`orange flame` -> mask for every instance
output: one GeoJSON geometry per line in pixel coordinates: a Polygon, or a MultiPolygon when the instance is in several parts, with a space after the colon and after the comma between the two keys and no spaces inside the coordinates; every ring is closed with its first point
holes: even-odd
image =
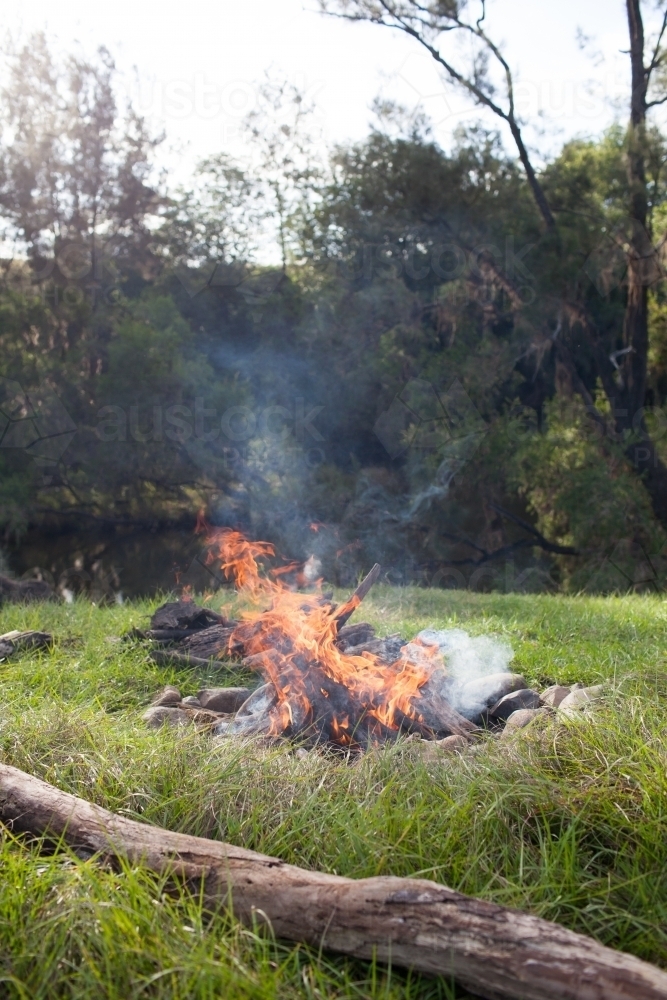
{"type": "Polygon", "coordinates": [[[270,575],[260,572],[260,562],[274,556],[274,547],[268,542],[251,542],[238,531],[222,529],[209,536],[209,561],[213,561],[214,546],[224,574],[235,581],[238,591],[257,605],[269,603],[269,608],[245,612],[230,641],[230,648],[239,640],[246,651],[246,664],[260,671],[276,690],[277,704],[270,714],[272,735],[315,729],[323,738],[343,746],[357,746],[363,734],[366,739],[397,732],[406,719],[417,719],[420,689],[431,676],[434,648],[412,644],[402,649],[400,658],[389,666],[370,652],[348,656],[336,644],[338,632],[337,616],[359,605],[358,597],[337,608],[324,598],[318,585],[315,593],[300,593],[289,588],[283,577],[295,566],[270,571],[270,575]]]}

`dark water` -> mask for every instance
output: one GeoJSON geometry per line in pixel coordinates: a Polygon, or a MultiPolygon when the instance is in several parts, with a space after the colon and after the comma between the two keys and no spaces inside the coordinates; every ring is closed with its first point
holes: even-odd
{"type": "Polygon", "coordinates": [[[95,600],[123,600],[180,590],[185,585],[199,592],[220,587],[225,582],[204,565],[203,541],[194,532],[192,526],[159,531],[140,529],[85,529],[51,532],[41,530],[30,532],[22,538],[19,546],[6,548],[5,553],[12,575],[17,577],[41,575],[62,592],[86,594],[95,600]]]}

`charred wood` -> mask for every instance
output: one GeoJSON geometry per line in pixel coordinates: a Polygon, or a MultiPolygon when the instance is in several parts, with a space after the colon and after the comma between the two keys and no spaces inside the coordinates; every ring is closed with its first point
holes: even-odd
{"type": "Polygon", "coordinates": [[[232,638],[235,631],[235,625],[213,625],[190,635],[179,643],[178,649],[186,655],[191,655],[209,659],[227,659],[242,655],[243,647],[232,638]]]}
{"type": "Polygon", "coordinates": [[[204,629],[216,624],[225,626],[231,624],[225,617],[210,609],[201,607],[190,601],[167,602],[156,610],[151,618],[151,629],[164,630],[204,629]]]}
{"type": "Polygon", "coordinates": [[[340,607],[335,618],[338,629],[345,625],[356,609],[361,603],[380,576],[381,568],[380,564],[376,563],[348,600],[340,607]]]}
{"type": "Polygon", "coordinates": [[[358,645],[348,646],[345,650],[345,654],[349,656],[354,655],[361,655],[365,653],[373,654],[383,665],[390,665],[394,663],[399,659],[402,648],[407,642],[397,634],[382,638],[373,638],[367,641],[361,641],[358,645]]]}
{"type": "Polygon", "coordinates": [[[373,626],[368,623],[362,622],[351,625],[347,625],[338,628],[336,642],[336,646],[345,652],[349,647],[358,645],[372,640],[375,636],[375,630],[373,626]]]}

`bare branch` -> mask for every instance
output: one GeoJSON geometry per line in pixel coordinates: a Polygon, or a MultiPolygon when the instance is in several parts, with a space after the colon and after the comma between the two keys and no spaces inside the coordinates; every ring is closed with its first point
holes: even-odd
{"type": "MultiPolygon", "coordinates": [[[[662,22],[651,60],[645,71],[646,77],[646,84],[648,88],[652,74],[664,57],[660,53],[660,47],[667,25],[667,7],[664,12],[662,22]]],[[[654,106],[654,102],[651,102],[648,107],[654,106]]]]}
{"type": "Polygon", "coordinates": [[[492,502],[487,505],[505,518],[512,521],[535,537],[535,542],[530,544],[536,544],[546,551],[555,554],[581,556],[581,552],[575,548],[570,546],[564,546],[557,543],[551,542],[542,535],[533,525],[516,515],[506,510],[499,505],[492,502]]]}
{"type": "Polygon", "coordinates": [[[515,113],[513,80],[510,67],[499,48],[484,31],[482,24],[486,16],[486,6],[482,1],[482,15],[473,23],[462,20],[452,7],[452,13],[442,12],[422,5],[415,0],[405,0],[401,3],[394,0],[320,0],[320,8],[323,13],[349,20],[368,22],[400,31],[412,38],[443,68],[451,80],[471,95],[478,104],[487,108],[509,126],[536,205],[548,230],[555,229],[555,219],[531,161],[515,113]],[[436,44],[437,36],[449,34],[453,31],[465,32],[476,38],[487,52],[491,54],[503,71],[507,96],[507,110],[496,102],[473,68],[472,74],[458,70],[436,44]],[[335,6],[339,11],[331,10],[335,6]]]}

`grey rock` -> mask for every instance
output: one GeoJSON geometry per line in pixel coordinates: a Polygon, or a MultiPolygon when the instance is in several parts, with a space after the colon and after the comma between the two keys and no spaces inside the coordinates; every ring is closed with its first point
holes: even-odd
{"type": "Polygon", "coordinates": [[[13,655],[15,651],[15,647],[11,641],[7,641],[0,639],[0,659],[4,659],[8,658],[13,655]]]}
{"type": "Polygon", "coordinates": [[[442,750],[449,753],[458,753],[470,745],[470,741],[465,736],[459,735],[451,735],[435,742],[435,745],[439,747],[442,750]]]}
{"type": "Polygon", "coordinates": [[[504,729],[501,738],[505,738],[526,727],[532,723],[538,718],[547,716],[549,714],[546,708],[536,708],[534,709],[520,709],[512,713],[508,718],[504,729]]]}
{"type": "Polygon", "coordinates": [[[177,726],[190,725],[192,720],[189,714],[180,708],[164,706],[152,706],[142,716],[143,721],[151,728],[157,729],[164,725],[177,726]]]}
{"type": "Polygon", "coordinates": [[[575,714],[600,698],[604,690],[603,685],[595,685],[595,686],[575,688],[563,699],[557,709],[567,715],[575,714]]]}
{"type": "Polygon", "coordinates": [[[245,736],[255,735],[259,736],[268,734],[271,727],[270,711],[278,703],[278,697],[273,684],[266,683],[255,690],[240,707],[232,721],[223,720],[215,727],[214,731],[217,735],[224,736],[238,735],[245,736]]]}
{"type": "Polygon", "coordinates": [[[505,696],[513,692],[526,688],[526,681],[521,675],[505,672],[499,672],[465,683],[452,694],[452,704],[460,713],[470,720],[479,722],[481,713],[495,704],[505,696]]]}
{"type": "Polygon", "coordinates": [[[183,698],[181,704],[190,708],[202,708],[202,705],[198,697],[192,696],[188,696],[183,698]]]}
{"type": "Polygon", "coordinates": [[[540,700],[543,705],[552,708],[556,708],[560,705],[564,698],[570,694],[570,687],[555,684],[549,687],[542,692],[540,696],[540,700]]]}
{"type": "Polygon", "coordinates": [[[540,707],[540,696],[538,692],[532,689],[526,688],[512,692],[506,695],[497,702],[489,711],[490,716],[497,720],[507,720],[515,711],[523,709],[536,709],[540,707]]]}
{"type": "Polygon", "coordinates": [[[250,689],[245,687],[218,687],[202,689],[198,692],[197,697],[202,707],[212,711],[227,713],[235,713],[251,695],[250,689]]]}
{"type": "Polygon", "coordinates": [[[248,716],[262,715],[269,712],[276,704],[278,700],[277,694],[274,685],[270,683],[266,683],[255,689],[237,711],[237,718],[248,716]]]}
{"type": "Polygon", "coordinates": [[[169,685],[156,695],[152,702],[152,706],[175,707],[181,703],[181,693],[176,687],[169,685]]]}

